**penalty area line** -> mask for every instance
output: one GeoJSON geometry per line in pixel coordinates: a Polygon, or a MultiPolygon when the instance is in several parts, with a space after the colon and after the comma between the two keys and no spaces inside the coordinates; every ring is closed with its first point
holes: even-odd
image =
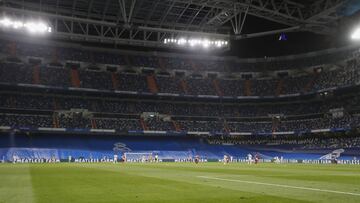
{"type": "Polygon", "coordinates": [[[322,189],[305,187],[297,186],[286,185],[278,184],[267,183],[261,182],[249,181],[234,179],[227,179],[214,177],[204,176],[196,176],[199,178],[213,180],[217,180],[230,182],[234,182],[250,184],[259,185],[276,187],[287,188],[302,190],[312,191],[328,193],[341,194],[345,195],[360,196],[360,193],[345,192],[333,190],[322,189]]]}

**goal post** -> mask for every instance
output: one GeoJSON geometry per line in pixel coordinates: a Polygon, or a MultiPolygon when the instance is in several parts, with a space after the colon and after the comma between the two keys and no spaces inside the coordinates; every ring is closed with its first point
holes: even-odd
{"type": "Polygon", "coordinates": [[[153,152],[127,152],[125,153],[124,153],[126,161],[127,162],[152,162],[154,159],[153,152]]]}

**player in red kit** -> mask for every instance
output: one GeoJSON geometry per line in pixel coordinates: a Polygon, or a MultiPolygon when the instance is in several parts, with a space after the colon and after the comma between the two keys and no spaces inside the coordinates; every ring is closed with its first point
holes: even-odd
{"type": "Polygon", "coordinates": [[[257,153],[255,156],[255,164],[258,164],[260,159],[260,155],[257,153]]]}

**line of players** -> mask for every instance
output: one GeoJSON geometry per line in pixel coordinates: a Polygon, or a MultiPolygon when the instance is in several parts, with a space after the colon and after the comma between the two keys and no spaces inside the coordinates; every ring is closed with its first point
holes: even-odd
{"type": "MultiPolygon", "coordinates": [[[[140,158],[142,159],[133,160],[136,162],[143,162],[141,163],[150,162],[160,162],[159,156],[157,154],[153,157],[151,153],[147,158],[145,155],[140,158]]],[[[119,161],[118,156],[116,153],[114,156],[113,162],[115,163],[120,162],[133,162],[129,160],[128,160],[126,156],[126,154],[123,154],[120,159],[119,161]]]]}
{"type": "MultiPolygon", "coordinates": [[[[253,163],[258,164],[260,160],[260,156],[257,152],[254,157],[253,155],[249,153],[247,156],[247,159],[246,160],[248,164],[252,164],[253,163]]],[[[232,156],[224,155],[223,162],[225,164],[227,164],[233,162],[233,158],[232,156]]]]}
{"type": "MultiPolygon", "coordinates": [[[[158,155],[157,154],[153,157],[152,155],[146,156],[145,155],[140,158],[142,159],[128,160],[125,154],[122,155],[120,159],[117,158],[119,158],[117,154],[114,155],[113,163],[124,162],[139,162],[143,163],[148,162],[153,162],[158,163],[156,162],[160,162],[163,160],[160,160],[158,155]]],[[[186,158],[186,162],[193,162],[197,164],[201,162],[202,160],[199,155],[196,155],[194,158],[190,157],[187,160],[186,158]]]]}
{"type": "MultiPolygon", "coordinates": [[[[159,162],[161,161],[158,156],[157,153],[154,158],[150,154],[148,157],[144,156],[141,157],[143,158],[136,160],[135,161],[135,162],[143,162],[141,163],[150,162],[159,162]]],[[[253,163],[258,164],[260,159],[260,155],[259,154],[255,154],[254,158],[252,154],[248,154],[247,157],[247,162],[248,164],[252,164],[253,163]]],[[[202,160],[199,155],[196,155],[194,158],[190,157],[187,160],[186,158],[186,162],[193,162],[196,164],[200,163],[202,160]]],[[[118,160],[118,155],[115,154],[114,157],[114,163],[121,162],[129,162],[125,154],[122,155],[120,160],[118,160]]],[[[223,162],[225,164],[227,164],[233,162],[233,157],[228,155],[224,155],[223,162]]],[[[130,162],[134,162],[134,161],[130,161],[130,162]]]]}
{"type": "MultiPolygon", "coordinates": [[[[153,157],[152,155],[147,156],[142,156],[141,159],[131,161],[127,159],[125,154],[122,155],[120,159],[119,158],[117,154],[115,154],[112,160],[110,159],[104,159],[106,158],[96,161],[88,161],[93,159],[82,159],[76,160],[75,158],[75,162],[111,162],[115,163],[120,162],[143,162],[141,163],[150,162],[160,162],[159,156],[157,154],[153,157]]],[[[49,163],[60,162],[60,160],[55,159],[55,156],[50,159],[23,159],[16,157],[13,158],[13,163],[49,163]]],[[[259,163],[260,157],[257,153],[254,157],[250,154],[248,154],[247,157],[247,163],[250,164],[254,163],[257,164],[259,163]]],[[[196,155],[194,158],[190,157],[184,161],[188,162],[193,162],[197,164],[203,161],[199,155],[196,155]]],[[[233,162],[233,157],[228,155],[224,155],[222,162],[226,164],[233,162]]],[[[69,155],[68,162],[72,162],[73,158],[69,155]]]]}

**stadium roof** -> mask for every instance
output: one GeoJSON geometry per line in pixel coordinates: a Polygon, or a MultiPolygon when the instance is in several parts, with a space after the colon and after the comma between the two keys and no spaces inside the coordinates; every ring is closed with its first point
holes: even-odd
{"type": "Polygon", "coordinates": [[[212,38],[240,39],[280,32],[304,30],[324,34],[330,34],[334,32],[333,28],[334,24],[340,17],[338,10],[346,4],[347,0],[323,0],[309,1],[275,0],[105,0],[101,1],[95,0],[2,0],[0,9],[8,15],[22,16],[26,18],[40,16],[54,26],[54,35],[61,38],[89,41],[94,41],[155,47],[164,46],[163,39],[169,37],[192,36],[206,36],[212,38]],[[259,33],[247,33],[245,36],[242,32],[247,14],[285,25],[285,29],[259,33]]]}

